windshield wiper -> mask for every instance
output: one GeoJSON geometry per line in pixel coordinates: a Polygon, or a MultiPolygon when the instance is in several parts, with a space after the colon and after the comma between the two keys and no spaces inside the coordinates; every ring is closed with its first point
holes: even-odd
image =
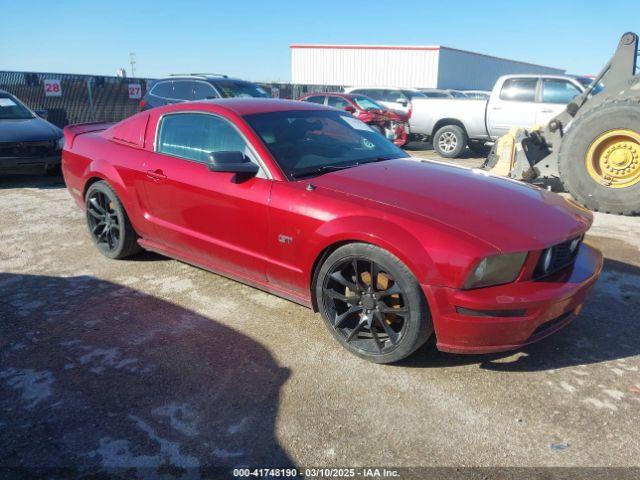
{"type": "Polygon", "coordinates": [[[358,166],[362,163],[357,162],[356,163],[347,165],[323,165],[315,169],[310,171],[300,172],[295,172],[291,174],[291,178],[298,179],[303,178],[309,176],[319,175],[323,173],[351,168],[358,166]]]}

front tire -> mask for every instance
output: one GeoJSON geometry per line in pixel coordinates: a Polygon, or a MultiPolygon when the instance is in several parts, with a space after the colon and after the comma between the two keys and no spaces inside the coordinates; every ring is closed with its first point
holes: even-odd
{"type": "Polygon", "coordinates": [[[467,145],[468,139],[466,132],[460,127],[456,125],[447,125],[437,130],[433,138],[433,147],[439,155],[445,158],[455,158],[459,157],[467,145]]]}
{"type": "Polygon", "coordinates": [[[429,309],[418,281],[404,264],[396,257],[379,247],[362,243],[352,243],[339,248],[324,261],[317,277],[315,292],[318,307],[327,327],[340,344],[352,353],[364,359],[377,363],[392,363],[407,357],[427,341],[433,331],[429,309]]]}
{"type": "Polygon", "coordinates": [[[141,249],[137,242],[137,235],[133,228],[122,204],[113,189],[105,181],[98,181],[89,187],[85,196],[85,208],[87,225],[93,243],[102,254],[111,259],[122,259],[138,253],[141,249]]]}

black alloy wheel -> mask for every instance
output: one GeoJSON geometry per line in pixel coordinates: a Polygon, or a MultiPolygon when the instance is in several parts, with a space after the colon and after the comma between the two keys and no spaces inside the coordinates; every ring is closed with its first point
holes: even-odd
{"type": "Polygon", "coordinates": [[[318,295],[320,310],[333,335],[349,350],[361,357],[379,363],[389,363],[404,358],[425,342],[432,330],[428,309],[419,286],[404,264],[387,252],[371,245],[354,244],[345,246],[361,251],[350,255],[344,256],[326,268],[327,261],[321,271],[318,295]]]}
{"type": "Polygon", "coordinates": [[[87,226],[93,242],[101,253],[109,258],[116,259],[124,258],[140,251],[141,249],[137,242],[137,236],[121,203],[114,191],[105,181],[99,181],[90,186],[85,197],[85,205],[87,226]]]}

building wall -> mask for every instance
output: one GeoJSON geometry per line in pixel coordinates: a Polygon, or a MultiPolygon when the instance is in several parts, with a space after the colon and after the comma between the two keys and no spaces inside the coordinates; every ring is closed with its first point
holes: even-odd
{"type": "Polygon", "coordinates": [[[507,74],[565,74],[564,70],[536,65],[479,54],[441,47],[437,84],[438,88],[491,90],[499,76],[507,74]]]}
{"type": "Polygon", "coordinates": [[[438,63],[439,51],[438,47],[410,47],[402,50],[397,47],[384,48],[364,47],[301,47],[291,46],[292,83],[356,86],[364,86],[436,87],[438,80],[438,63]]]}

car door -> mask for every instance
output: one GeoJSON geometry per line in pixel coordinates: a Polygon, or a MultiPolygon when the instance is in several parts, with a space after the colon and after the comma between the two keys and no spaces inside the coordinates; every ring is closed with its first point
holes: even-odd
{"type": "Polygon", "coordinates": [[[536,124],[544,126],[554,117],[563,111],[568,103],[575,97],[581,93],[581,89],[576,85],[567,79],[555,78],[542,78],[541,95],[536,120],[536,124]]]}
{"type": "Polygon", "coordinates": [[[155,151],[150,152],[147,163],[147,178],[145,186],[150,222],[154,224],[158,237],[166,250],[195,263],[232,273],[249,280],[265,281],[266,275],[265,254],[268,229],[267,212],[272,181],[253,150],[244,137],[229,120],[215,114],[199,112],[181,112],[165,115],[159,120],[156,136],[155,151]],[[233,173],[209,171],[208,154],[217,151],[241,151],[261,168],[256,177],[244,178],[233,173]]]}
{"type": "Polygon", "coordinates": [[[519,78],[509,78],[505,80],[498,95],[489,102],[487,114],[487,122],[490,136],[495,139],[505,134],[513,127],[531,128],[536,122],[539,105],[536,101],[536,94],[538,79],[533,77],[523,77],[519,78]]]}

